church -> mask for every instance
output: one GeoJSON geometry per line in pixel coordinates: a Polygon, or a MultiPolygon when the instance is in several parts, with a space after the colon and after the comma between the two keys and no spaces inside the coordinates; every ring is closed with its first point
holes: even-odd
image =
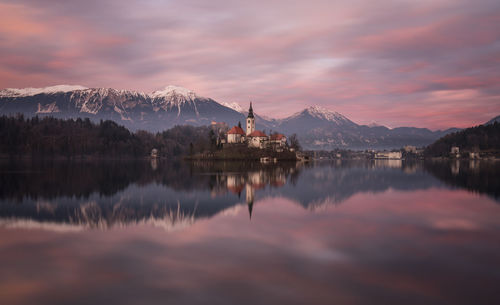
{"type": "Polygon", "coordinates": [[[246,144],[250,147],[263,149],[266,148],[273,148],[278,150],[283,149],[286,145],[286,137],[282,134],[276,133],[270,136],[268,136],[263,132],[255,129],[255,117],[253,111],[252,104],[250,101],[250,105],[247,118],[246,119],[246,132],[240,126],[235,126],[227,132],[227,144],[246,144]]]}

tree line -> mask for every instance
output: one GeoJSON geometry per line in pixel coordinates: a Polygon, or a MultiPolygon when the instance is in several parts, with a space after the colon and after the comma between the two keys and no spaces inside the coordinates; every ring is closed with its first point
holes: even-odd
{"type": "Polygon", "coordinates": [[[131,132],[126,128],[110,120],[94,123],[89,118],[65,119],[60,119],[49,117],[38,118],[40,117],[26,118],[22,115],[14,116],[0,116],[0,155],[12,157],[52,157],[56,156],[63,157],[143,157],[148,156],[153,148],[158,148],[160,157],[179,157],[183,155],[214,149],[216,140],[214,133],[209,127],[177,126],[165,131],[154,134],[146,131],[131,132]]]}
{"type": "Polygon", "coordinates": [[[460,152],[487,152],[496,153],[500,152],[500,123],[495,122],[495,123],[487,125],[481,125],[469,128],[453,133],[447,135],[439,139],[425,149],[424,154],[428,156],[442,157],[447,156],[450,154],[451,147],[455,146],[459,147],[460,152]]]}

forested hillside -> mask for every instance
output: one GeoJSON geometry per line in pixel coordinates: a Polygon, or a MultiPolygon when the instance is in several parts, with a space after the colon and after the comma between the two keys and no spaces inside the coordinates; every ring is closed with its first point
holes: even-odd
{"type": "Polygon", "coordinates": [[[500,151],[500,123],[496,122],[488,125],[481,125],[446,135],[427,147],[425,150],[425,155],[438,157],[441,156],[448,156],[452,146],[458,146],[461,153],[466,152],[488,152],[494,154],[498,154],[500,151]]]}
{"type": "Polygon", "coordinates": [[[171,157],[176,157],[192,152],[203,151],[212,148],[214,139],[209,127],[178,126],[163,132],[154,134],[146,131],[138,131],[134,133],[112,121],[102,121],[96,124],[87,119],[73,119],[65,120],[48,117],[40,118],[28,118],[21,115],[14,117],[0,116],[0,155],[6,157],[77,157],[81,156],[92,157],[143,157],[148,156],[153,148],[159,149],[160,156],[171,157]]]}

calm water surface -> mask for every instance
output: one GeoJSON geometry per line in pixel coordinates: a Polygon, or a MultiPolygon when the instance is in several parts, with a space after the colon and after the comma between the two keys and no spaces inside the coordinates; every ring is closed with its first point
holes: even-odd
{"type": "Polygon", "coordinates": [[[450,162],[416,163],[396,161],[382,162],[324,162],[307,165],[291,164],[271,165],[230,163],[94,162],[53,162],[39,163],[0,162],[0,304],[387,304],[500,304],[500,162],[450,162]]]}

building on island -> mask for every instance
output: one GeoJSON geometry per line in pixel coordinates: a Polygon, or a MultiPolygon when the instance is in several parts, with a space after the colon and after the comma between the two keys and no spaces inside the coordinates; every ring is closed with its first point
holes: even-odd
{"type": "Polygon", "coordinates": [[[287,139],[283,134],[275,133],[270,136],[268,136],[263,132],[255,129],[255,117],[253,112],[252,103],[250,105],[247,118],[246,119],[246,132],[241,127],[237,126],[232,127],[226,134],[228,144],[245,144],[249,147],[258,148],[262,149],[270,147],[278,151],[282,151],[286,147],[286,143],[287,139]]]}
{"type": "Polygon", "coordinates": [[[227,143],[231,144],[244,143],[245,137],[245,133],[242,128],[241,128],[237,126],[232,127],[227,133],[227,143]]]}
{"type": "Polygon", "coordinates": [[[277,148],[280,147],[282,148],[286,146],[286,143],[287,139],[285,135],[277,133],[273,133],[275,134],[270,135],[269,139],[270,143],[270,145],[277,148]]]}
{"type": "Polygon", "coordinates": [[[266,148],[269,141],[269,139],[267,135],[261,131],[256,130],[247,135],[248,147],[265,148],[266,148]]]}

